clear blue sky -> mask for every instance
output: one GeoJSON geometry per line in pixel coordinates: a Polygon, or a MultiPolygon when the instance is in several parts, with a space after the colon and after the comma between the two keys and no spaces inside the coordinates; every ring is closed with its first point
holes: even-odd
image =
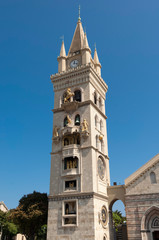
{"type": "Polygon", "coordinates": [[[159,152],[159,0],[137,0],[83,0],[79,1],[71,0],[0,0],[0,7],[0,184],[0,201],[4,201],[9,209],[18,206],[18,200],[24,195],[34,191],[49,192],[50,160],[53,116],[51,110],[54,104],[53,99],[53,92],[50,75],[57,72],[57,57],[60,51],[61,43],[60,36],[64,35],[66,51],[68,52],[76,25],[78,16],[78,5],[81,4],[81,15],[83,27],[86,27],[89,44],[93,53],[95,41],[96,42],[99,59],[102,65],[102,77],[109,86],[106,104],[108,131],[108,141],[110,164],[111,182],[117,181],[122,184],[128,176],[159,152]]]}

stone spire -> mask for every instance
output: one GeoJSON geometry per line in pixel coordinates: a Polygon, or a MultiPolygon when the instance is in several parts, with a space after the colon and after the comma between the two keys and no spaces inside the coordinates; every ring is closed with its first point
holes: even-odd
{"type": "Polygon", "coordinates": [[[58,72],[61,72],[66,71],[66,53],[64,43],[64,41],[62,41],[61,49],[60,54],[61,55],[57,58],[58,62],[58,72]]]}
{"type": "Polygon", "coordinates": [[[64,43],[64,41],[62,41],[61,49],[60,53],[60,57],[66,57],[66,53],[64,43]]]}
{"type": "Polygon", "coordinates": [[[89,47],[86,33],[85,31],[84,36],[83,43],[83,47],[81,51],[82,51],[82,64],[87,64],[91,62],[91,51],[89,47]]]}
{"type": "Polygon", "coordinates": [[[94,57],[94,63],[96,64],[100,64],[97,52],[96,48],[95,46],[94,57]]]}
{"type": "Polygon", "coordinates": [[[69,51],[68,55],[69,55],[82,49],[83,47],[84,33],[82,25],[80,16],[79,16],[76,28],[74,34],[71,45],[69,51]]]}
{"type": "Polygon", "coordinates": [[[89,48],[87,37],[86,33],[86,31],[84,34],[83,47],[84,48],[90,49],[89,48]]]}
{"type": "Polygon", "coordinates": [[[96,48],[95,46],[94,57],[94,62],[95,68],[98,74],[101,76],[101,64],[100,64],[97,52],[96,48]]]}

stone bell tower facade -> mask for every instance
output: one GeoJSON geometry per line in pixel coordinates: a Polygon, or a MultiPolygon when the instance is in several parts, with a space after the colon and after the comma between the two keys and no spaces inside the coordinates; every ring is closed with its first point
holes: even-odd
{"type": "Polygon", "coordinates": [[[58,59],[58,73],[51,76],[54,91],[53,130],[51,161],[50,193],[49,195],[48,228],[47,239],[50,240],[104,240],[109,239],[108,212],[108,201],[107,188],[110,184],[109,167],[107,140],[107,134],[105,108],[105,96],[108,88],[101,76],[101,65],[95,48],[94,58],[91,57],[91,51],[89,47],[87,37],[83,30],[80,16],[79,18],[68,54],[67,56],[65,51],[64,42],[62,42],[61,50],[58,59]]]}

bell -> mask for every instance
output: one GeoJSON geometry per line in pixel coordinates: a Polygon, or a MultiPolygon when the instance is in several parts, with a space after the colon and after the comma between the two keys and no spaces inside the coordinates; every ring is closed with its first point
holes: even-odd
{"type": "Polygon", "coordinates": [[[76,117],[75,124],[80,125],[80,121],[78,117],[77,119],[76,117]]]}

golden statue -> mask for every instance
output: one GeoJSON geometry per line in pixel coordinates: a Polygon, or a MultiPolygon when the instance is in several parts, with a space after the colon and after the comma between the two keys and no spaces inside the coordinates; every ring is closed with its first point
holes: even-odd
{"type": "Polygon", "coordinates": [[[69,125],[71,122],[71,117],[70,119],[69,115],[67,115],[67,120],[69,125]]]}
{"type": "Polygon", "coordinates": [[[103,136],[101,135],[99,135],[99,140],[102,141],[103,140],[103,136]]]}
{"type": "Polygon", "coordinates": [[[74,96],[74,93],[72,93],[70,88],[68,88],[66,92],[66,94],[64,98],[64,103],[69,102],[71,97],[74,96]]]}
{"type": "Polygon", "coordinates": [[[88,123],[85,118],[82,123],[82,133],[84,131],[88,131],[88,123]]]}
{"type": "Polygon", "coordinates": [[[60,129],[56,126],[54,126],[53,131],[53,137],[58,137],[59,136],[58,133],[58,129],[60,129]]]}
{"type": "Polygon", "coordinates": [[[74,188],[74,182],[70,182],[69,184],[69,188],[74,188]]]}

